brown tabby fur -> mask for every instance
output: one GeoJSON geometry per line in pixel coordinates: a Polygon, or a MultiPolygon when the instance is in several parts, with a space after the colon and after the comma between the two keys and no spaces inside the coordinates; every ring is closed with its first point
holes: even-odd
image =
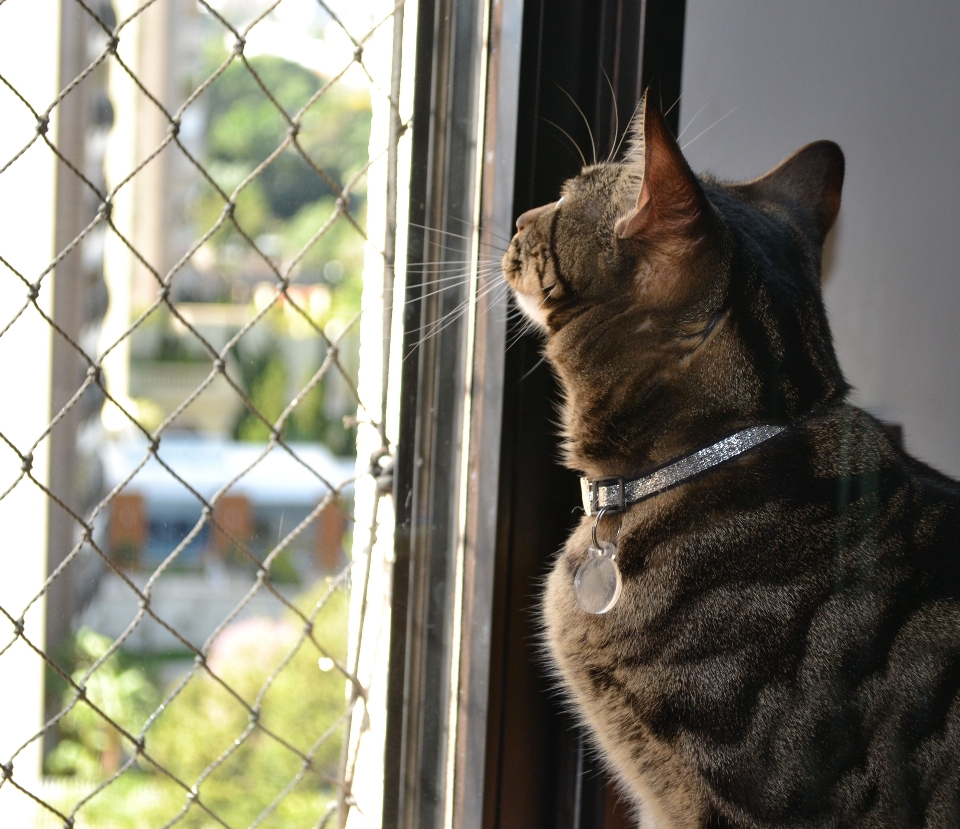
{"type": "MultiPolygon", "coordinates": [[[[839,210],[844,156],[830,141],[811,144],[753,183],[727,184],[694,176],[656,109],[646,104],[631,127],[632,144],[623,163],[595,164],[564,185],[561,202],[524,213],[502,267],[523,311],[545,332],[547,355],[565,389],[563,421],[567,463],[583,474],[639,476],[751,424],[785,424],[787,431],[746,454],[629,508],[623,516],[618,558],[624,589],[617,605],[604,616],[584,613],[573,598],[573,576],[586,555],[592,519],[584,518],[555,564],[542,604],[548,650],[562,685],[648,827],[958,827],[960,818],[960,487],[890,443],[880,423],[845,400],[848,389],[835,358],[819,288],[822,243],[839,210]]],[[[612,538],[617,519],[605,519],[599,534],[612,538]]]]}

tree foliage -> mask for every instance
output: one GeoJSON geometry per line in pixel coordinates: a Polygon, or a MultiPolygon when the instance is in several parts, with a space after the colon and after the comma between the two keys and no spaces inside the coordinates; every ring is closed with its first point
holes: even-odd
{"type": "MultiPolygon", "coordinates": [[[[208,120],[206,162],[214,179],[229,194],[281,146],[291,129],[292,118],[301,114],[296,140],[257,174],[238,196],[235,216],[251,238],[271,232],[290,242],[305,242],[302,231],[287,239],[289,229],[303,223],[300,213],[306,209],[312,235],[332,213],[340,189],[362,170],[367,161],[370,125],[370,106],[368,93],[336,83],[325,86],[321,78],[303,67],[277,56],[257,56],[245,62],[234,61],[207,91],[205,100],[208,120]]],[[[213,190],[208,190],[200,202],[201,224],[219,216],[224,202],[213,190]]],[[[321,245],[331,253],[346,241],[342,234],[349,228],[349,242],[355,246],[362,241],[355,229],[346,224],[321,245]]],[[[358,186],[351,197],[350,210],[359,216],[363,213],[363,188],[358,186]]]]}

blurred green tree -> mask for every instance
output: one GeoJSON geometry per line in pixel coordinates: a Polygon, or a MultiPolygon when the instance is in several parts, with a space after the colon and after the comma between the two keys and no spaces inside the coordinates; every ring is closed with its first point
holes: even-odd
{"type": "MultiPolygon", "coordinates": [[[[346,711],[346,680],[335,664],[345,664],[349,593],[322,580],[295,601],[306,616],[321,604],[309,637],[302,639],[303,623],[293,612],[277,620],[254,616],[226,626],[211,647],[207,661],[211,674],[200,669],[161,711],[145,734],[144,757],[79,809],[77,825],[93,829],[156,829],[183,813],[176,825],[191,829],[205,829],[215,823],[178,782],[196,787],[199,801],[229,826],[248,826],[268,810],[260,826],[276,829],[312,828],[335,800],[346,711]],[[252,719],[248,706],[258,712],[252,719]]],[[[60,720],[61,744],[49,759],[47,773],[75,776],[92,790],[120,768],[119,758],[129,758],[132,745],[82,701],[60,720]]],[[[113,654],[86,680],[88,698],[130,733],[137,736],[162,697],[145,670],[132,664],[129,657],[113,654]]],[[[78,680],[112,643],[89,629],[79,631],[76,640],[77,667],[73,675],[78,680]]],[[[74,793],[57,807],[70,812],[77,801],[74,793]]],[[[65,704],[74,696],[65,692],[65,704]]]]}
{"type": "MultiPolygon", "coordinates": [[[[256,175],[238,196],[235,215],[239,224],[252,239],[268,234],[278,237],[283,254],[293,257],[333,214],[339,190],[361,172],[367,162],[371,112],[368,92],[338,82],[325,87],[322,79],[306,68],[277,56],[256,56],[245,64],[235,60],[214,82],[204,97],[207,112],[206,165],[213,178],[228,194],[273,154],[286,138],[291,127],[277,105],[291,118],[309,103],[302,114],[296,139],[300,149],[291,144],[256,175]]],[[[307,258],[315,265],[335,260],[357,266],[362,263],[362,236],[347,220],[340,218],[327,230],[307,258]]],[[[204,231],[220,216],[224,200],[213,190],[207,187],[197,205],[199,223],[204,231]]],[[[359,218],[364,214],[365,193],[361,183],[350,193],[349,206],[351,214],[359,218]]],[[[236,234],[229,226],[214,237],[214,245],[226,245],[236,234]]]]}
{"type": "Polygon", "coordinates": [[[143,671],[121,654],[113,653],[86,679],[87,671],[108,653],[114,641],[82,626],[74,636],[72,659],[75,666],[70,678],[85,687],[85,699],[75,700],[76,691],[71,685],[62,692],[62,705],[70,708],[60,722],[60,742],[47,759],[47,771],[53,774],[75,775],[88,779],[104,779],[115,773],[129,754],[131,746],[121,735],[93,706],[131,734],[138,734],[147,717],[159,701],[159,693],[143,671]]]}

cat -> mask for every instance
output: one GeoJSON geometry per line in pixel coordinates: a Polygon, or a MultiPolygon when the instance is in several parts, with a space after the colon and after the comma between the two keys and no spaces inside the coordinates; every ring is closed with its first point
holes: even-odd
{"type": "Polygon", "coordinates": [[[546,651],[565,693],[647,829],[716,827],[960,827],[960,485],[897,448],[879,421],[847,402],[849,388],[836,359],[820,289],[822,246],[839,210],[845,158],[836,143],[823,141],[806,146],[764,176],[742,184],[694,176],[657,108],[644,98],[633,120],[623,161],[590,165],[563,186],[559,201],[523,213],[503,261],[504,276],[525,316],[545,335],[545,354],[563,387],[562,434],[566,465],[597,482],[586,489],[604,515],[587,514],[573,532],[547,578],[542,605],[546,651]],[[667,472],[662,490],[618,511],[630,481],[706,448],[716,463],[675,480],[667,472]],[[605,558],[600,604],[584,611],[579,581],[591,558],[605,558]],[[730,435],[743,453],[710,449],[730,435]]]}

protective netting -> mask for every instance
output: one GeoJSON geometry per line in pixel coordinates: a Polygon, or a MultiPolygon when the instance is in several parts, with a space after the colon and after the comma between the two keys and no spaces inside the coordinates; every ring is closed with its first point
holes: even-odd
{"type": "Polygon", "coordinates": [[[382,573],[370,566],[382,496],[390,490],[385,381],[391,318],[374,300],[392,290],[398,144],[403,131],[398,106],[403,4],[296,0],[0,0],[2,37],[46,47],[0,50],[0,202],[25,216],[53,255],[37,268],[37,245],[0,233],[0,361],[22,369],[0,412],[0,510],[8,524],[0,603],[0,826],[139,827],[344,825],[349,814],[370,689],[361,637],[382,610],[382,573]],[[55,92],[45,97],[35,82],[52,55],[60,62],[55,92]],[[363,360],[373,381],[357,381],[363,360]],[[37,198],[22,198],[25,180],[37,198]]]}

